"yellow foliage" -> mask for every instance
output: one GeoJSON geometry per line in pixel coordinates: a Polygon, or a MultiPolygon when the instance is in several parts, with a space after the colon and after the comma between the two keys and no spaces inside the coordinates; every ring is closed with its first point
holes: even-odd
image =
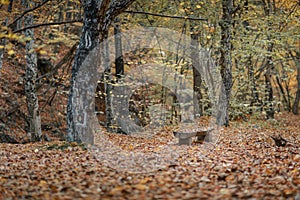
{"type": "Polygon", "coordinates": [[[8,51],[8,55],[10,55],[10,56],[16,53],[15,52],[15,51],[11,49],[11,50],[8,51]]]}
{"type": "Polygon", "coordinates": [[[38,52],[42,55],[47,55],[47,51],[43,50],[41,50],[38,52]]]}
{"type": "Polygon", "coordinates": [[[11,2],[9,0],[1,0],[1,4],[7,5],[11,2]]]}

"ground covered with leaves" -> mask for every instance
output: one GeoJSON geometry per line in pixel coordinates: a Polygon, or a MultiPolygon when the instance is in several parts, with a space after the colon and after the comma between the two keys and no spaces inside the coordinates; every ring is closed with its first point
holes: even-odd
{"type": "Polygon", "coordinates": [[[251,120],[247,122],[233,122],[230,127],[220,129],[219,137],[217,143],[194,143],[190,146],[178,146],[171,129],[165,128],[152,137],[148,138],[137,138],[124,135],[102,133],[115,147],[119,146],[119,152],[112,147],[105,148],[98,144],[94,147],[58,141],[22,144],[0,144],[0,199],[263,199],[300,199],[300,151],[299,116],[287,115],[280,115],[276,121],[269,121],[251,120]],[[282,136],[287,142],[285,146],[277,146],[272,138],[282,136]],[[134,169],[131,155],[139,158],[134,169]],[[122,159],[122,165],[117,158],[119,154],[122,159]],[[112,152],[109,157],[109,148],[112,152]],[[152,165],[155,159],[157,164],[152,165]],[[167,162],[169,158],[173,162],[167,162]]]}

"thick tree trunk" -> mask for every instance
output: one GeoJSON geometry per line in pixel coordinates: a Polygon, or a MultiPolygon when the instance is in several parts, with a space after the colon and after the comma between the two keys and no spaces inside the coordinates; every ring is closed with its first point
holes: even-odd
{"type": "Polygon", "coordinates": [[[223,84],[224,90],[224,94],[221,94],[219,101],[219,107],[217,115],[217,122],[219,125],[223,125],[228,126],[229,124],[229,112],[230,100],[232,84],[232,67],[231,48],[232,44],[231,43],[231,35],[232,19],[233,5],[233,1],[231,0],[222,0],[222,8],[223,12],[222,17],[222,21],[220,22],[221,30],[221,44],[220,53],[221,51],[220,60],[220,64],[221,70],[220,68],[223,84]]]}
{"type": "Polygon", "coordinates": [[[105,48],[106,43],[104,41],[108,33],[108,29],[114,18],[130,5],[134,0],[84,0],[82,1],[84,12],[84,20],[82,30],[82,34],[79,45],[72,68],[71,88],[70,91],[67,111],[68,139],[70,141],[74,141],[80,143],[84,142],[92,144],[94,143],[93,130],[94,132],[93,126],[95,102],[95,94],[97,83],[100,77],[99,73],[100,59],[102,59],[103,66],[109,68],[109,69],[105,69],[106,72],[110,70],[108,63],[105,48]]]}
{"type": "MultiPolygon", "coordinates": [[[[79,90],[78,89],[75,82],[80,69],[80,68],[90,52],[99,44],[99,38],[100,32],[99,27],[100,19],[99,14],[99,10],[100,0],[93,0],[91,1],[83,1],[84,13],[84,20],[82,30],[82,34],[72,68],[71,86],[69,95],[69,99],[67,111],[68,137],[68,141],[74,141],[80,143],[84,140],[89,142],[93,144],[93,138],[92,134],[89,129],[89,125],[86,120],[89,113],[88,108],[83,104],[87,103],[83,101],[89,101],[93,102],[93,99],[80,98],[80,96],[83,96],[83,91],[79,90]],[[74,98],[79,97],[79,102],[74,98]],[[73,119],[77,117],[80,119],[73,119]]],[[[88,75],[82,79],[87,79],[86,82],[89,83],[89,79],[88,75]]],[[[92,98],[94,97],[85,96],[88,98],[92,98]]]]}
{"type": "MultiPolygon", "coordinates": [[[[27,65],[25,73],[25,93],[27,104],[29,119],[29,131],[28,133],[31,140],[32,141],[40,141],[42,137],[41,128],[41,120],[39,110],[38,99],[36,93],[36,89],[37,67],[37,56],[35,52],[33,51],[34,37],[34,30],[32,29],[27,29],[25,32],[25,36],[31,38],[31,40],[26,42],[26,59],[27,65]]],[[[27,26],[31,26],[33,23],[33,15],[29,14],[29,15],[25,16],[25,27],[27,26]]],[[[31,8],[33,3],[34,2],[28,1],[24,1],[24,6],[27,8],[31,8]]]]}

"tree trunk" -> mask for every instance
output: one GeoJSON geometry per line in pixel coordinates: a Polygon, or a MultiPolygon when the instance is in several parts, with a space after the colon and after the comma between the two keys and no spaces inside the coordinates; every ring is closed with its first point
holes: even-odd
{"type": "Polygon", "coordinates": [[[124,74],[124,65],[122,49],[122,39],[120,33],[121,35],[120,25],[119,25],[117,20],[116,19],[116,24],[114,29],[115,39],[115,51],[116,57],[115,61],[116,75],[117,79],[120,79],[124,74]]]}
{"type": "MultiPolygon", "coordinates": [[[[274,114],[275,114],[273,102],[273,90],[271,81],[272,79],[272,72],[274,68],[274,67],[271,54],[273,50],[273,43],[271,40],[271,33],[272,21],[271,23],[268,19],[267,21],[268,35],[268,45],[269,43],[267,50],[269,55],[267,56],[266,71],[264,77],[265,75],[266,93],[266,115],[267,119],[274,119],[274,114]]],[[[265,15],[268,17],[272,14],[274,9],[275,11],[275,5],[272,6],[270,0],[266,0],[268,1],[266,2],[263,0],[264,6],[265,15]]]]}
{"type": "MultiPolygon", "coordinates": [[[[4,48],[0,48],[0,70],[2,69],[2,65],[3,65],[2,61],[4,52],[4,48]]],[[[12,11],[13,0],[10,0],[10,2],[8,6],[7,11],[9,13],[13,12],[12,11]]],[[[1,39],[0,42],[0,46],[5,46],[6,42],[6,39],[1,39]]],[[[8,20],[9,20],[7,16],[5,20],[2,24],[2,26],[7,26],[8,24],[8,20]]]]}
{"type": "Polygon", "coordinates": [[[247,65],[249,69],[249,73],[248,71],[249,76],[251,92],[251,104],[250,102],[251,107],[249,113],[252,114],[253,114],[254,110],[253,112],[254,107],[255,109],[259,102],[259,92],[258,94],[256,79],[254,73],[254,67],[252,61],[251,62],[252,56],[249,56],[247,59],[247,65]]]}
{"type": "Polygon", "coordinates": [[[221,69],[220,69],[223,83],[224,91],[223,89],[224,93],[223,95],[222,92],[219,100],[219,107],[217,115],[217,122],[219,125],[223,125],[228,126],[229,124],[229,111],[230,99],[232,84],[232,67],[231,48],[232,44],[231,43],[231,35],[232,19],[233,5],[233,1],[231,0],[222,0],[222,8],[223,12],[222,17],[222,21],[220,22],[221,30],[221,44],[220,53],[221,51],[220,60],[220,65],[221,69]]]}
{"type": "Polygon", "coordinates": [[[288,86],[286,86],[286,92],[285,92],[282,82],[281,78],[277,75],[275,79],[278,86],[279,92],[279,99],[280,97],[280,93],[282,94],[284,109],[285,110],[289,112],[291,111],[291,106],[289,94],[288,86]]]}
{"type": "Polygon", "coordinates": [[[109,48],[107,44],[104,44],[102,48],[100,49],[102,50],[104,54],[103,58],[104,60],[103,65],[105,66],[104,75],[104,81],[105,93],[105,97],[106,111],[105,109],[106,117],[106,126],[109,131],[112,131],[112,127],[114,123],[113,121],[112,104],[112,81],[111,66],[109,58],[109,48]]]}
{"type": "MultiPolygon", "coordinates": [[[[93,122],[95,116],[94,112],[95,104],[95,94],[97,83],[99,79],[99,71],[100,61],[107,52],[105,52],[105,43],[104,41],[108,33],[108,29],[113,19],[130,5],[134,0],[83,0],[82,2],[84,13],[84,18],[82,30],[82,34],[79,45],[72,68],[71,88],[70,89],[67,112],[68,138],[69,141],[74,141],[81,144],[83,142],[92,144],[94,143],[93,130],[93,122]]],[[[106,67],[110,68],[107,64],[107,60],[102,61],[106,67]]],[[[105,69],[106,72],[111,69],[105,69]]]]}
{"type": "Polygon", "coordinates": [[[299,109],[300,93],[300,52],[296,52],[296,56],[295,60],[294,58],[297,69],[297,90],[295,98],[292,109],[293,114],[299,114],[298,107],[299,109]]]}
{"type": "MultiPolygon", "coordinates": [[[[199,64],[200,66],[199,55],[199,50],[200,52],[198,38],[199,40],[199,33],[195,32],[194,28],[196,25],[194,21],[191,21],[190,25],[191,39],[191,60],[193,68],[193,92],[194,98],[193,96],[194,104],[194,112],[195,118],[203,115],[203,107],[201,102],[202,98],[201,87],[202,82],[202,78],[199,69],[200,69],[199,64]]],[[[196,4],[195,0],[191,0],[191,7],[194,7],[196,4]]]]}
{"type": "Polygon", "coordinates": [[[200,73],[198,69],[201,67],[199,67],[195,66],[200,64],[199,61],[199,50],[200,52],[198,45],[198,34],[192,34],[191,37],[191,51],[193,70],[193,87],[194,93],[193,91],[194,98],[193,96],[194,102],[194,112],[195,118],[203,115],[203,107],[201,102],[202,98],[201,87],[202,82],[202,78],[200,73]]]}
{"type": "MultiPolygon", "coordinates": [[[[83,94],[82,91],[78,90],[76,86],[76,79],[79,72],[80,68],[90,52],[99,44],[99,39],[100,31],[98,27],[100,22],[99,12],[99,8],[100,0],[92,0],[90,1],[84,1],[82,2],[84,10],[84,20],[82,30],[82,35],[80,39],[78,49],[75,56],[74,61],[72,68],[71,86],[69,96],[68,106],[67,110],[68,140],[73,141],[80,143],[84,140],[89,143],[93,144],[93,136],[92,136],[87,123],[87,118],[89,111],[86,109],[91,109],[84,106],[85,102],[83,101],[94,101],[87,96],[88,99],[84,98],[80,99],[83,94]],[[79,101],[77,101],[76,97],[79,97],[79,101]],[[75,119],[76,116],[79,119],[75,119]]],[[[86,79],[86,82],[89,82],[90,77],[85,77],[82,79],[86,79]]]]}
{"type": "Polygon", "coordinates": [[[273,90],[271,82],[272,74],[272,67],[268,65],[267,70],[264,76],[265,76],[266,92],[266,115],[267,119],[274,119],[274,115],[275,113],[273,103],[273,90]]]}
{"type": "MultiPolygon", "coordinates": [[[[37,54],[33,51],[34,37],[34,29],[27,29],[25,32],[25,36],[31,38],[31,40],[26,42],[26,59],[27,65],[25,73],[25,93],[27,104],[29,119],[29,129],[28,133],[31,141],[39,141],[42,139],[41,126],[41,121],[39,109],[38,100],[36,93],[36,89],[37,67],[37,54]]],[[[24,19],[25,23],[25,27],[33,24],[33,14],[29,14],[24,19]]],[[[27,9],[32,7],[33,2],[29,1],[23,1],[24,5],[27,9]]]]}

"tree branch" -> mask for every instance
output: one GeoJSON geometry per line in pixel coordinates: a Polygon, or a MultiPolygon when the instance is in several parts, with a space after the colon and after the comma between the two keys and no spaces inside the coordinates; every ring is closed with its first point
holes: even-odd
{"type": "Polygon", "coordinates": [[[52,22],[40,24],[36,24],[31,26],[26,27],[13,31],[13,33],[18,33],[24,31],[28,29],[36,28],[45,26],[60,25],[72,23],[80,22],[84,21],[82,19],[78,19],[78,20],[65,21],[59,22],[52,22]]]}
{"type": "Polygon", "coordinates": [[[108,30],[108,28],[111,24],[113,19],[116,17],[126,9],[136,0],[122,0],[116,1],[118,0],[113,0],[110,4],[107,10],[105,10],[105,14],[103,20],[103,25],[105,25],[101,28],[104,30],[108,30]]]}
{"type": "Polygon", "coordinates": [[[167,18],[180,19],[194,20],[197,21],[206,21],[209,19],[203,18],[199,18],[184,16],[176,16],[166,15],[162,14],[152,13],[137,11],[123,11],[126,13],[132,14],[136,14],[149,15],[154,16],[167,18]]]}

